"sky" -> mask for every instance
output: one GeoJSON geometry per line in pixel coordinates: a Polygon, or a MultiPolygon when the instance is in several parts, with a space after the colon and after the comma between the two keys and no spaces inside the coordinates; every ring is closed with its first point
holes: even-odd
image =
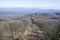
{"type": "Polygon", "coordinates": [[[50,9],[60,9],[60,0],[0,0],[0,8],[8,8],[6,7],[11,8],[12,6],[12,8],[16,7],[20,7],[29,8],[37,8],[50,9]]]}

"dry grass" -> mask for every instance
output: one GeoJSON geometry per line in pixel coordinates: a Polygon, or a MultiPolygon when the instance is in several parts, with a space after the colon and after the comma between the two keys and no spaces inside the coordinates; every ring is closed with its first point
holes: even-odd
{"type": "Polygon", "coordinates": [[[27,18],[22,18],[18,20],[12,20],[0,21],[0,39],[7,40],[50,40],[55,39],[57,31],[59,27],[59,25],[57,24],[59,24],[58,20],[54,19],[46,19],[32,18],[33,19],[27,18]]]}

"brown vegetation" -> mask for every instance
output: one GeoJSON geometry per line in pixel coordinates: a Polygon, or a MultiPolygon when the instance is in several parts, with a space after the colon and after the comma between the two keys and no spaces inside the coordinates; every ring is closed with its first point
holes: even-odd
{"type": "Polygon", "coordinates": [[[49,18],[51,19],[47,18],[39,18],[41,17],[38,18],[34,16],[32,17],[25,16],[21,18],[17,20],[18,19],[14,20],[10,20],[0,21],[0,40],[60,40],[60,20],[58,19],[53,19],[49,18]]]}

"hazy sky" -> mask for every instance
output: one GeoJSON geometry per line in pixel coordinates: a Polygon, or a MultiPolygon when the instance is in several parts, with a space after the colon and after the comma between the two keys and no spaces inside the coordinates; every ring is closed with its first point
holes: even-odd
{"type": "Polygon", "coordinates": [[[40,8],[47,9],[45,8],[51,9],[49,8],[56,9],[60,9],[60,0],[0,0],[0,8],[9,7],[20,7],[33,8],[40,8]]]}

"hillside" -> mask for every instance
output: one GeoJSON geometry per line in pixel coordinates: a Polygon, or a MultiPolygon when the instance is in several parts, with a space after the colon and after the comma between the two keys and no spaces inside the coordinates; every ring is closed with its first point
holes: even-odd
{"type": "Polygon", "coordinates": [[[33,13],[35,14],[24,15],[26,16],[19,17],[12,19],[8,20],[4,20],[0,21],[0,40],[60,40],[60,19],[54,18],[57,16],[54,14],[50,14],[44,13],[46,14],[42,13],[44,14],[37,13],[33,13]],[[53,17],[53,18],[52,19],[52,17],[53,17]]]}
{"type": "Polygon", "coordinates": [[[30,17],[43,19],[60,19],[60,16],[55,14],[56,13],[31,13],[33,14],[29,14],[22,17],[30,17]]]}

